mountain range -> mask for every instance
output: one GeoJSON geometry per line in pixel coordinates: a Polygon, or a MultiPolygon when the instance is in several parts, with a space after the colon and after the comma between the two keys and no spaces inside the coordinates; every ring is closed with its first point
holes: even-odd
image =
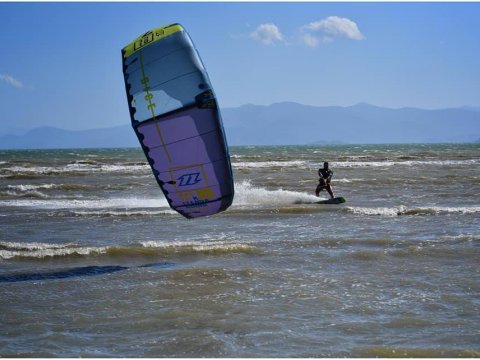
{"type": "MultiPolygon", "coordinates": [[[[243,145],[292,145],[315,144],[410,143],[460,142],[480,142],[480,108],[471,107],[431,110],[412,108],[389,109],[362,103],[350,107],[332,106],[312,106],[289,102],[280,102],[268,106],[254,105],[245,105],[238,107],[221,109],[228,144],[232,146],[243,145]]],[[[118,127],[76,131],[47,127],[36,128],[26,132],[0,133],[0,149],[15,149],[125,147],[135,147],[140,146],[129,123],[118,127]]]]}

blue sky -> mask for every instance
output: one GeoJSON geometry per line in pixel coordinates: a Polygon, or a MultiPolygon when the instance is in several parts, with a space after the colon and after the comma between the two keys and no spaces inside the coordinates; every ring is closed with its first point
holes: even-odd
{"type": "Polygon", "coordinates": [[[121,48],[148,29],[179,21],[188,30],[205,64],[221,107],[232,107],[247,104],[267,105],[282,101],[292,101],[310,105],[334,105],[349,106],[361,102],[393,108],[409,106],[429,109],[480,105],[480,3],[270,3],[190,3],[169,3],[159,2],[136,3],[0,3],[0,116],[4,129],[17,128],[27,129],[46,125],[69,129],[97,128],[128,124],[129,118],[121,67],[121,48]]]}

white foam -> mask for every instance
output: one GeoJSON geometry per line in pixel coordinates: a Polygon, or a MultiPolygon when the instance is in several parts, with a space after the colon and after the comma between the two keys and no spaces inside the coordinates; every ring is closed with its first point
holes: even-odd
{"type": "MultiPolygon", "coordinates": [[[[157,199],[147,198],[122,198],[100,199],[61,199],[57,198],[45,199],[24,199],[0,200],[0,206],[11,207],[26,207],[42,209],[56,209],[77,210],[78,215],[121,216],[129,216],[132,210],[150,208],[165,208],[161,210],[169,209],[169,205],[166,199],[162,197],[157,199]],[[116,209],[107,213],[100,210],[116,209]],[[117,210],[119,209],[126,209],[127,213],[117,210]]],[[[286,205],[298,203],[306,203],[318,201],[318,198],[310,194],[280,189],[273,190],[269,190],[265,188],[252,186],[248,180],[235,184],[235,189],[234,206],[259,206],[264,205],[273,206],[286,205]]],[[[25,190],[30,189],[29,185],[18,185],[25,190]]],[[[148,210],[147,214],[152,214],[148,210]]],[[[139,211],[134,212],[136,215],[139,211]]]]}
{"type": "Polygon", "coordinates": [[[61,185],[55,184],[42,184],[40,185],[8,185],[7,188],[14,190],[21,191],[25,191],[23,192],[45,189],[52,189],[56,188],[61,187],[61,185]]]}
{"type": "Polygon", "coordinates": [[[478,164],[479,160],[471,159],[469,160],[418,160],[396,161],[392,161],[388,160],[384,161],[348,161],[330,162],[330,168],[372,167],[380,167],[403,166],[423,166],[427,165],[446,166],[467,165],[478,164]]]}
{"type": "Polygon", "coordinates": [[[9,185],[6,187],[10,190],[3,194],[10,196],[14,196],[29,197],[40,199],[48,199],[50,196],[38,190],[45,190],[52,189],[57,186],[53,184],[46,184],[44,185],[9,185]]]}
{"type": "Polygon", "coordinates": [[[56,249],[60,249],[70,247],[74,245],[75,244],[70,243],[66,244],[61,244],[39,243],[26,243],[10,242],[0,241],[0,247],[7,249],[22,250],[35,250],[56,249]]]}
{"type": "Polygon", "coordinates": [[[344,183],[361,182],[372,181],[372,179],[368,180],[360,178],[348,178],[350,179],[344,178],[340,178],[338,179],[334,179],[334,182],[337,183],[344,183]]]}
{"type": "Polygon", "coordinates": [[[276,190],[268,190],[264,188],[252,186],[249,181],[243,181],[243,182],[235,184],[235,195],[233,204],[234,206],[257,205],[286,205],[304,202],[311,202],[318,201],[318,198],[313,195],[292,191],[280,189],[276,190]]]}
{"type": "Polygon", "coordinates": [[[344,161],[340,162],[330,162],[330,167],[333,168],[346,168],[355,167],[353,168],[362,167],[390,167],[396,165],[396,163],[392,161],[344,161]]]}
{"type": "Polygon", "coordinates": [[[390,207],[392,208],[386,207],[373,208],[363,207],[346,207],[347,210],[355,214],[365,215],[369,215],[394,216],[398,216],[399,212],[404,211],[402,210],[407,209],[403,206],[398,206],[400,207],[390,207]]]}
{"type": "Polygon", "coordinates": [[[8,259],[16,257],[31,258],[40,258],[71,255],[76,254],[80,255],[103,254],[108,250],[108,247],[78,247],[72,243],[62,244],[40,243],[24,243],[0,241],[0,258],[4,259],[8,259]]]}
{"type": "Polygon", "coordinates": [[[368,215],[393,216],[406,215],[425,215],[456,214],[473,214],[480,213],[480,206],[460,207],[444,207],[440,206],[422,207],[412,207],[410,208],[403,205],[393,207],[380,207],[376,208],[362,207],[346,207],[347,210],[355,214],[368,215]]]}
{"type": "MultiPolygon", "coordinates": [[[[478,164],[480,161],[475,159],[463,160],[404,160],[406,161],[397,160],[366,161],[359,160],[363,157],[358,157],[359,161],[331,161],[330,164],[331,168],[346,168],[381,167],[404,166],[410,167],[415,166],[427,166],[431,165],[438,166],[454,166],[478,164]]],[[[315,162],[299,160],[292,160],[290,161],[235,161],[232,163],[232,167],[237,169],[258,168],[256,169],[267,168],[274,168],[291,167],[311,169],[316,169],[320,166],[315,162]]]]}
{"type": "Polygon", "coordinates": [[[50,248],[30,251],[12,250],[0,250],[0,258],[7,259],[16,257],[29,258],[39,258],[52,257],[72,255],[81,255],[104,254],[108,251],[108,247],[78,247],[74,248],[50,248]]]}
{"type": "Polygon", "coordinates": [[[139,243],[144,247],[148,248],[171,249],[191,249],[195,251],[229,250],[248,249],[253,249],[254,247],[246,243],[242,243],[227,241],[216,241],[175,241],[171,242],[157,241],[146,241],[139,243]]]}
{"type": "Polygon", "coordinates": [[[468,214],[472,214],[479,213],[480,211],[480,206],[460,207],[444,207],[434,206],[436,207],[426,208],[421,208],[418,210],[432,210],[436,213],[455,213],[468,214]]]}
{"type": "Polygon", "coordinates": [[[305,161],[296,160],[294,161],[263,161],[241,162],[236,162],[232,163],[232,167],[240,169],[245,168],[261,168],[284,167],[295,167],[304,168],[308,167],[308,163],[305,161]]]}
{"type": "Polygon", "coordinates": [[[115,173],[135,173],[146,171],[150,168],[148,164],[96,164],[74,163],[63,166],[33,166],[29,167],[25,166],[14,166],[1,169],[3,173],[2,177],[13,175],[52,175],[75,174],[96,173],[100,172],[115,173]]]}
{"type": "Polygon", "coordinates": [[[89,210],[83,211],[74,211],[73,214],[77,216],[91,216],[112,217],[119,217],[140,216],[144,216],[167,215],[176,215],[177,213],[176,211],[167,209],[163,210],[143,210],[127,209],[122,211],[116,210],[107,210],[87,211],[89,210]]]}
{"type": "Polygon", "coordinates": [[[458,234],[460,235],[452,236],[442,236],[441,239],[445,240],[462,241],[466,241],[470,242],[475,241],[480,241],[480,235],[478,234],[458,234]]]}
{"type": "Polygon", "coordinates": [[[4,200],[0,201],[0,206],[11,207],[26,207],[44,209],[98,209],[123,208],[127,209],[142,208],[150,208],[169,207],[165,198],[154,199],[142,198],[112,198],[110,199],[76,199],[72,200],[62,199],[53,199],[49,200],[37,199],[26,199],[4,200]]]}

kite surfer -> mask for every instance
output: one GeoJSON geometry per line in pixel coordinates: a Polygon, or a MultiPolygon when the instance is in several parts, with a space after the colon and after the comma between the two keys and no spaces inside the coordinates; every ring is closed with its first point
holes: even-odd
{"type": "Polygon", "coordinates": [[[327,191],[330,195],[333,200],[334,196],[333,191],[331,184],[330,186],[331,179],[333,175],[333,171],[329,169],[329,163],[325,161],[322,169],[321,167],[318,171],[319,179],[319,183],[315,191],[316,196],[319,197],[319,193],[324,189],[328,190],[327,191]]]}

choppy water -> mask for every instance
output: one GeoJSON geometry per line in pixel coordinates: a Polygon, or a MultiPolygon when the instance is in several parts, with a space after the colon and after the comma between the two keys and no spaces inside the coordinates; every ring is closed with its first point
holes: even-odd
{"type": "Polygon", "coordinates": [[[235,201],[229,210],[213,217],[187,220],[169,209],[155,182],[142,152],[137,149],[26,151],[0,151],[0,356],[49,357],[137,357],[265,357],[480,356],[480,145],[411,145],[300,147],[237,147],[231,149],[236,188],[235,201]],[[334,172],[333,184],[336,194],[348,200],[343,205],[313,205],[317,167],[328,160],[334,172]]]}

